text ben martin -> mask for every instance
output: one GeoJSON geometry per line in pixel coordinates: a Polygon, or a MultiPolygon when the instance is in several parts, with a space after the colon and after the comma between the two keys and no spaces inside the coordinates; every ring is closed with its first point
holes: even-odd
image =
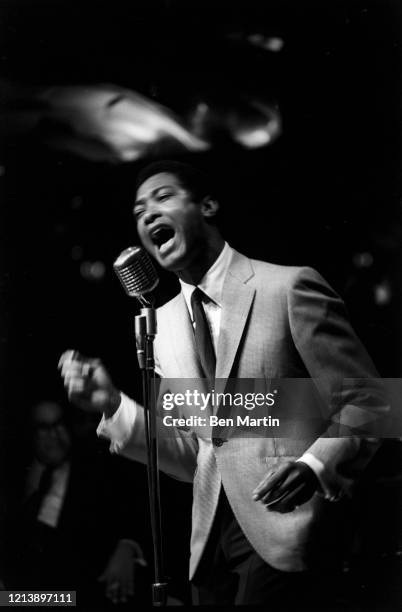
{"type": "Polygon", "coordinates": [[[168,427],[230,427],[238,426],[255,427],[280,427],[280,420],[277,418],[273,418],[270,416],[266,416],[258,418],[253,418],[248,415],[243,416],[237,415],[236,419],[230,417],[224,418],[214,415],[210,415],[207,417],[196,416],[192,415],[188,417],[174,417],[171,415],[165,415],[162,420],[163,424],[168,427]]]}

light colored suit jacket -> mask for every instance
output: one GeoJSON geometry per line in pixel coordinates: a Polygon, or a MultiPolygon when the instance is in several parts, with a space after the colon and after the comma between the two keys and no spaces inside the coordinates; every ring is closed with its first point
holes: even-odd
{"type": "MultiPolygon", "coordinates": [[[[336,438],[327,433],[317,439],[300,439],[233,436],[220,446],[215,446],[197,430],[175,430],[169,438],[164,427],[159,442],[160,468],[174,477],[193,482],[194,492],[190,572],[190,577],[194,574],[209,535],[222,485],[235,515],[244,533],[260,556],[273,566],[284,571],[301,571],[331,559],[340,535],[338,531],[344,519],[345,501],[331,502],[319,494],[291,513],[268,512],[262,504],[252,500],[252,491],[268,471],[287,460],[297,459],[307,450],[324,464],[327,492],[336,496],[340,492],[350,492],[354,481],[373,454],[377,443],[353,436],[336,438]]],[[[223,287],[221,326],[217,354],[216,377],[220,379],[235,378],[264,379],[295,378],[313,378],[321,396],[331,402],[334,388],[342,388],[343,379],[375,379],[379,377],[365,350],[349,324],[342,300],[315,271],[309,268],[284,267],[250,259],[235,251],[223,287]]],[[[168,379],[197,378],[202,376],[198,362],[190,317],[183,296],[179,295],[157,310],[158,332],[155,343],[155,353],[161,374],[168,379]]],[[[367,397],[367,389],[351,386],[340,397],[349,415],[362,410],[375,410],[381,399],[367,397]]],[[[135,459],[145,461],[143,414],[140,409],[122,452],[135,459]]],[[[375,386],[367,385],[375,396],[375,386]]]]}

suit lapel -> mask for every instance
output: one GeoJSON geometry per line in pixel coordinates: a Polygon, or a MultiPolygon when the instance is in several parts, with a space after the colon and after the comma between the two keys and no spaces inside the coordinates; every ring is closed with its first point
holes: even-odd
{"type": "Polygon", "coordinates": [[[234,250],[231,264],[225,279],[222,298],[222,313],[217,355],[216,378],[220,378],[225,379],[229,377],[254,297],[255,292],[255,288],[247,285],[246,281],[254,275],[250,260],[234,250]]]}

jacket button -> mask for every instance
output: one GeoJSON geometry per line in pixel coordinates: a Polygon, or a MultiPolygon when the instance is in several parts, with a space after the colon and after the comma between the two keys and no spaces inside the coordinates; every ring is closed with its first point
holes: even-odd
{"type": "Polygon", "coordinates": [[[217,447],[219,447],[223,445],[225,441],[221,438],[217,437],[213,437],[212,440],[213,445],[217,447]]]}

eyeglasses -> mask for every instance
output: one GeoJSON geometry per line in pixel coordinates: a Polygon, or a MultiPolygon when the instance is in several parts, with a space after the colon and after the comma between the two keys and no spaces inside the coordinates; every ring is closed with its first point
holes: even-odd
{"type": "Polygon", "coordinates": [[[37,432],[37,433],[42,434],[51,433],[49,432],[62,428],[60,427],[65,427],[65,423],[63,419],[58,419],[58,420],[51,423],[39,422],[35,422],[34,427],[37,432]]]}

